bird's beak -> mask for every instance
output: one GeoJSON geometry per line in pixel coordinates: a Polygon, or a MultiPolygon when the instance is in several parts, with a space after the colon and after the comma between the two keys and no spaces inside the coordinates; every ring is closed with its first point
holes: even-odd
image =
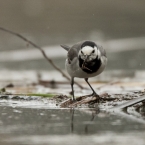
{"type": "Polygon", "coordinates": [[[85,62],[88,60],[89,56],[90,55],[85,55],[84,63],[85,62]]]}

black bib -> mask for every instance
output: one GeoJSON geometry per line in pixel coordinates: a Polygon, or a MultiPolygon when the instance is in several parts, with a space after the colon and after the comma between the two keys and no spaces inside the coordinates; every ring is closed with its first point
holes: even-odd
{"type": "Polygon", "coordinates": [[[79,57],[79,65],[82,70],[87,73],[90,74],[94,73],[100,68],[101,64],[101,60],[99,59],[98,58],[98,57],[95,59],[89,62],[86,62],[84,63],[84,60],[79,57]],[[84,68],[83,66],[84,65],[84,68]]]}

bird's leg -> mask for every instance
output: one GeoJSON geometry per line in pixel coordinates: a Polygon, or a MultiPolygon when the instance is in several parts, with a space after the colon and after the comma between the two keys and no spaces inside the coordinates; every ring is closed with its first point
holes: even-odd
{"type": "Polygon", "coordinates": [[[98,98],[101,98],[99,96],[94,90],[88,81],[88,78],[85,78],[85,80],[93,92],[90,96],[94,96],[98,98]]]}
{"type": "Polygon", "coordinates": [[[72,77],[71,80],[71,85],[73,98],[73,101],[75,101],[74,92],[74,87],[73,89],[74,81],[74,77],[72,77]]]}

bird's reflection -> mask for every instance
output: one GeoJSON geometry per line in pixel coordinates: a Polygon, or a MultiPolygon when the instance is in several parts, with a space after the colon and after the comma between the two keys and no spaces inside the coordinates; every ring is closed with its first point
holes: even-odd
{"type": "MultiPolygon", "coordinates": [[[[92,114],[90,121],[93,121],[95,118],[96,115],[93,111],[92,114]]],[[[88,123],[85,127],[85,133],[88,134],[88,128],[89,124],[88,123]]]]}
{"type": "Polygon", "coordinates": [[[73,108],[70,109],[71,115],[71,133],[73,133],[74,129],[74,113],[75,109],[73,108]]]}
{"type": "MultiPolygon", "coordinates": [[[[99,114],[100,111],[98,109],[94,110],[90,109],[91,110],[82,110],[86,112],[84,113],[88,113],[91,114],[90,119],[89,117],[89,122],[92,121],[90,122],[94,121],[95,118],[97,114],[99,114]]],[[[74,119],[75,111],[77,111],[73,108],[70,109],[71,116],[71,120],[70,127],[71,133],[74,133],[74,119]]],[[[88,132],[89,128],[88,130],[89,126],[90,123],[89,123],[85,125],[84,128],[84,133],[86,134],[90,133],[88,132]]]]}

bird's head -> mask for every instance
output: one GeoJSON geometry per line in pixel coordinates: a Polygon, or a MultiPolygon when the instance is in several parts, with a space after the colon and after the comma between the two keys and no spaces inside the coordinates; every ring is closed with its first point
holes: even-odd
{"type": "Polygon", "coordinates": [[[97,45],[93,42],[89,41],[85,41],[82,45],[78,55],[79,55],[79,57],[83,60],[85,61],[83,62],[90,62],[96,59],[97,57],[99,59],[101,56],[101,54],[98,48],[97,49],[97,45]]]}

